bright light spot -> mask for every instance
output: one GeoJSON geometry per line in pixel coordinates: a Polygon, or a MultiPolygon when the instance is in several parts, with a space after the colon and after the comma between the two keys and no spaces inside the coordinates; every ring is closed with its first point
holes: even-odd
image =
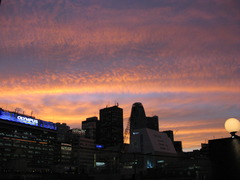
{"type": "Polygon", "coordinates": [[[98,166],[102,167],[100,166],[105,166],[105,162],[96,162],[96,166],[100,167],[98,166]]]}
{"type": "Polygon", "coordinates": [[[147,160],[147,168],[153,168],[153,165],[151,161],[147,160]]]}
{"type": "Polygon", "coordinates": [[[240,124],[239,120],[238,120],[234,118],[230,118],[226,120],[225,124],[225,128],[228,132],[232,133],[230,132],[238,132],[240,129],[240,124]]]}

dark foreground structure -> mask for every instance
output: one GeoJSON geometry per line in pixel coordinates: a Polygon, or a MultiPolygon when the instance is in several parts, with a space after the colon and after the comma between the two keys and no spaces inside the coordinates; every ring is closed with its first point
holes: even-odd
{"type": "Polygon", "coordinates": [[[210,140],[209,142],[210,158],[212,166],[212,179],[240,179],[240,138],[238,137],[235,137],[231,138],[227,138],[210,140]]]}

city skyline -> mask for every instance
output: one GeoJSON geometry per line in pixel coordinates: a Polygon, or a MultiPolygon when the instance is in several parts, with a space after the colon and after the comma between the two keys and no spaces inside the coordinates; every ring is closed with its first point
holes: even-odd
{"type": "Polygon", "coordinates": [[[24,113],[29,115],[33,112],[34,117],[48,121],[66,123],[72,128],[81,127],[81,121],[93,116],[99,116],[99,109],[119,103],[119,107],[123,108],[124,124],[124,129],[130,116],[132,103],[142,102],[147,116],[157,115],[159,119],[159,128],[161,132],[170,129],[174,131],[176,140],[182,141],[184,150],[200,148],[200,145],[210,139],[225,137],[229,136],[224,127],[225,120],[232,117],[240,119],[240,52],[240,25],[240,3],[236,0],[224,1],[214,0],[206,2],[199,0],[187,0],[183,1],[169,0],[158,1],[152,0],[139,0],[127,1],[107,0],[95,1],[69,0],[43,1],[17,0],[6,1],[2,0],[0,8],[0,79],[1,83],[0,98],[0,107],[13,111],[17,108],[21,108],[24,113]]]}

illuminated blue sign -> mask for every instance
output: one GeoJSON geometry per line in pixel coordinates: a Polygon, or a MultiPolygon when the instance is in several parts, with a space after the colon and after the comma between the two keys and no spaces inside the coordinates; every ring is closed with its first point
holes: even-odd
{"type": "Polygon", "coordinates": [[[26,124],[37,126],[38,126],[38,120],[26,117],[22,116],[17,116],[17,118],[19,121],[20,122],[26,124]]]}
{"type": "Polygon", "coordinates": [[[8,112],[0,109],[0,119],[11,121],[15,122],[29,125],[36,126],[49,129],[56,130],[57,128],[55,124],[56,123],[48,122],[44,121],[35,119],[30,117],[23,116],[12,112],[8,112]]]}
{"type": "Polygon", "coordinates": [[[95,147],[100,149],[105,147],[102,145],[95,145],[97,146],[95,147]]]}

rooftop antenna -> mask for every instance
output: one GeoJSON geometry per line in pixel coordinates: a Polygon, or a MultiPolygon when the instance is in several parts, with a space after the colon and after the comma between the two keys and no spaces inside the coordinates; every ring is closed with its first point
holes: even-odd
{"type": "Polygon", "coordinates": [[[15,108],[15,113],[20,113],[18,112],[22,109],[20,108],[15,108]]]}
{"type": "Polygon", "coordinates": [[[106,107],[107,109],[109,106],[110,102],[108,100],[106,107]]]}
{"type": "Polygon", "coordinates": [[[179,129],[176,129],[174,133],[175,136],[176,134],[177,133],[179,129]]]}

